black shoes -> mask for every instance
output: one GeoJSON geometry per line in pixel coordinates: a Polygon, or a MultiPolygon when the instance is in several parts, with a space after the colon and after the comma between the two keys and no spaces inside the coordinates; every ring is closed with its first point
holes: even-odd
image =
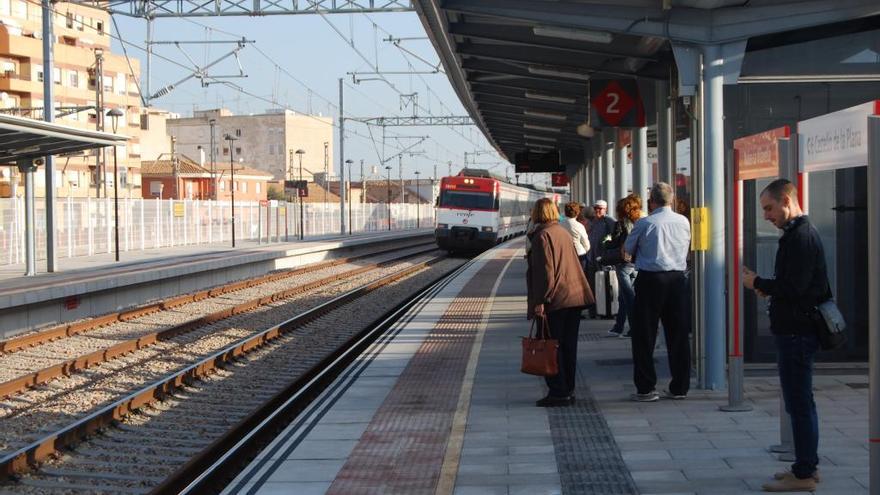
{"type": "Polygon", "coordinates": [[[544,398],[535,402],[536,407],[561,407],[570,405],[574,404],[575,400],[574,396],[561,397],[557,397],[548,395],[544,398]]]}

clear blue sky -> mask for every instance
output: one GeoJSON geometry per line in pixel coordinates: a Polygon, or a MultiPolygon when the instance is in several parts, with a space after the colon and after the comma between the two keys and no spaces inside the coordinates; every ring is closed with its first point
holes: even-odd
{"type": "MultiPolygon", "coordinates": [[[[382,38],[426,37],[416,13],[295,15],[290,16],[160,19],[155,21],[154,41],[229,40],[244,37],[257,43],[240,51],[240,62],[248,78],[227,79],[256,98],[218,83],[204,88],[194,79],[182,84],[169,94],[153,101],[153,106],[188,115],[195,109],[227,107],[237,114],[261,113],[272,106],[273,95],[280,105],[298,111],[337,115],[338,78],[345,78],[345,112],[347,116],[367,117],[413,115],[412,105],[404,107],[399,94],[418,93],[419,115],[466,115],[445,74],[405,75],[385,75],[397,90],[384,81],[365,81],[355,85],[346,73],[356,71],[373,71],[377,59],[381,71],[410,71],[408,60],[417,71],[430,71],[431,67],[411,56],[407,59],[398,48],[382,38]]],[[[440,164],[438,175],[446,175],[446,163],[452,160],[454,172],[461,166],[466,152],[492,149],[475,126],[456,127],[388,127],[387,136],[430,136],[414,150],[425,154],[404,157],[404,175],[410,177],[417,169],[426,177],[432,176],[434,164],[440,164]]],[[[366,125],[347,122],[345,156],[358,162],[362,158],[367,165],[378,165],[381,148],[381,128],[373,127],[374,145],[366,125]]],[[[173,62],[190,65],[185,55],[175,46],[157,46],[153,63],[152,92],[187,75],[189,71],[173,62]]],[[[140,58],[142,71],[146,73],[145,47],[146,25],[145,20],[116,16],[121,37],[138,47],[128,46],[129,56],[140,58]]],[[[231,51],[235,45],[184,45],[185,52],[198,64],[204,65],[231,51]]],[[[436,64],[438,57],[427,39],[401,42],[405,48],[436,64]]],[[[507,165],[497,154],[489,153],[468,159],[504,175],[507,165]]],[[[384,156],[389,157],[413,143],[412,139],[387,138],[384,156]]],[[[229,58],[208,71],[213,75],[237,74],[239,70],[234,58],[229,58]]],[[[338,132],[334,132],[334,146],[338,151],[338,132]]],[[[120,53],[119,43],[114,43],[114,52],[120,53]]],[[[397,158],[390,163],[396,170],[397,158]]]]}

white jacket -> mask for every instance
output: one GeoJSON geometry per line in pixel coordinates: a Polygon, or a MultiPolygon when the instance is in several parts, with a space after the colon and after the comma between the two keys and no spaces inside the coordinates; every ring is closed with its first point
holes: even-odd
{"type": "Polygon", "coordinates": [[[561,224],[572,236],[575,248],[578,256],[586,255],[590,249],[590,244],[586,230],[583,225],[574,218],[566,218],[561,224]]]}

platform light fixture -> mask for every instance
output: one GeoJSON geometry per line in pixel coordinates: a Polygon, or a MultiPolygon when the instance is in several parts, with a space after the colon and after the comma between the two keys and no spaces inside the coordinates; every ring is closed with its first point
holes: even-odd
{"type": "Polygon", "coordinates": [[[534,26],[533,33],[538,36],[542,36],[546,37],[580,41],[593,43],[608,44],[613,41],[613,35],[608,32],[569,28],[553,26],[534,26]]]}
{"type": "Polygon", "coordinates": [[[524,139],[529,140],[541,141],[554,142],[554,143],[558,140],[554,137],[550,137],[542,136],[535,135],[525,134],[523,136],[524,139]]]}
{"type": "Polygon", "coordinates": [[[539,149],[546,150],[555,149],[555,146],[551,145],[535,143],[525,143],[525,146],[530,149],[539,149]]]}
{"type": "Polygon", "coordinates": [[[527,129],[532,130],[557,133],[561,132],[561,128],[557,127],[552,127],[546,126],[527,123],[523,123],[523,128],[527,129]]]}
{"type": "Polygon", "coordinates": [[[524,96],[528,99],[558,103],[569,104],[573,104],[577,101],[575,98],[552,95],[545,94],[532,91],[526,91],[524,96]]]}
{"type": "Polygon", "coordinates": [[[579,80],[584,81],[588,81],[591,79],[591,75],[587,73],[573,72],[545,66],[539,66],[531,65],[527,68],[529,73],[535,75],[564,78],[579,80]]]}
{"type": "Polygon", "coordinates": [[[535,110],[526,109],[522,112],[526,116],[545,119],[563,121],[567,119],[567,117],[565,114],[550,112],[539,111],[535,110]]]}
{"type": "Polygon", "coordinates": [[[594,137],[596,129],[592,127],[589,123],[583,123],[577,126],[576,131],[578,135],[583,137],[590,138],[594,137]]]}

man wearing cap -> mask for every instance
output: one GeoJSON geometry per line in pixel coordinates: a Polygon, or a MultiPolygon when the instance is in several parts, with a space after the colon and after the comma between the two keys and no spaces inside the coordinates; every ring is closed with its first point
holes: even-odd
{"type": "MultiPolygon", "coordinates": [[[[587,278],[591,288],[595,292],[595,274],[602,267],[598,259],[605,255],[605,251],[602,245],[604,239],[613,232],[615,220],[607,215],[607,210],[608,206],[605,200],[599,199],[593,205],[593,209],[595,213],[595,219],[590,221],[590,228],[588,236],[592,250],[588,253],[587,278]]],[[[596,305],[589,306],[590,317],[596,318],[596,305]]]]}

